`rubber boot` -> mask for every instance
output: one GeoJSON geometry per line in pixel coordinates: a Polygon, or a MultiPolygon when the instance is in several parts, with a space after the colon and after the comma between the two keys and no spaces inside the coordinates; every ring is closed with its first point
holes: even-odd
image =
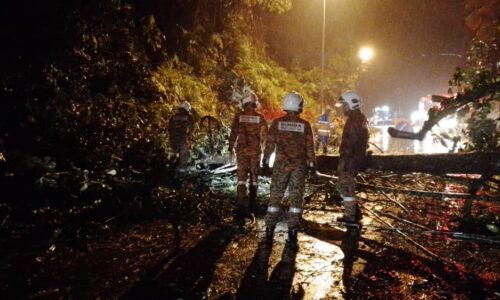
{"type": "Polygon", "coordinates": [[[357,223],[361,223],[360,222],[362,218],[361,209],[360,209],[358,204],[356,201],[355,210],[355,219],[357,223]]]}
{"type": "Polygon", "coordinates": [[[358,225],[357,219],[356,217],[358,208],[357,207],[357,201],[343,201],[344,209],[344,215],[336,220],[340,222],[346,223],[346,225],[352,224],[354,225],[358,225]]]}
{"type": "Polygon", "coordinates": [[[294,227],[292,227],[288,229],[288,242],[294,244],[298,243],[297,242],[297,240],[298,228],[294,227]]]}
{"type": "Polygon", "coordinates": [[[258,190],[257,186],[251,185],[250,184],[249,191],[248,199],[249,201],[249,213],[254,213],[252,214],[256,215],[257,206],[256,205],[257,189],[258,190]]]}
{"type": "Polygon", "coordinates": [[[275,227],[266,227],[265,234],[266,242],[269,243],[267,244],[272,243],[274,234],[275,227]]]}

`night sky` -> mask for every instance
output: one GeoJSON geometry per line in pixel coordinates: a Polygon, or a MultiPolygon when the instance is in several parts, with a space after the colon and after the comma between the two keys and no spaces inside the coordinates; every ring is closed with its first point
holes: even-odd
{"type": "MultiPolygon", "coordinates": [[[[349,43],[356,47],[371,45],[377,54],[357,83],[357,89],[366,102],[364,111],[369,114],[374,106],[388,104],[396,110],[399,104],[402,113],[408,115],[417,108],[417,102],[420,97],[431,94],[446,93],[450,79],[456,66],[463,64],[463,56],[467,39],[463,18],[463,4],[458,0],[326,0],[326,58],[333,51],[338,43],[349,43]]],[[[288,49],[286,53],[290,60],[295,53],[309,53],[312,62],[320,65],[322,16],[323,0],[295,0],[293,9],[281,17],[273,34],[278,34],[288,49]]]]}

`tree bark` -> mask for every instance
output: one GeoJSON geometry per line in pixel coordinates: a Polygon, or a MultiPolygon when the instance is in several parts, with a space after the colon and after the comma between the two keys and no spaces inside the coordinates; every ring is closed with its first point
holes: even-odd
{"type": "MultiPolygon", "coordinates": [[[[495,175],[500,174],[500,152],[470,152],[466,153],[427,154],[384,155],[372,155],[366,164],[369,169],[399,172],[416,172],[436,174],[457,173],[480,174],[495,175]]],[[[336,173],[339,156],[323,156],[317,156],[317,165],[318,171],[323,172],[336,173]]]]}

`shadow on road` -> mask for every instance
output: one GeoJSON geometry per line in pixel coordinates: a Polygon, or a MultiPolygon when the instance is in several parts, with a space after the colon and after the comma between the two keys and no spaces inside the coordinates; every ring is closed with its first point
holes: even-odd
{"type": "Polygon", "coordinates": [[[142,280],[125,294],[121,299],[201,299],[205,293],[212,280],[216,262],[220,259],[229,243],[231,242],[235,235],[233,228],[228,225],[215,230],[191,249],[177,258],[160,274],[151,279],[146,278],[142,280]]]}
{"type": "Polygon", "coordinates": [[[263,239],[258,245],[251,263],[247,269],[237,292],[236,299],[262,299],[266,297],[267,293],[267,282],[268,276],[269,260],[272,250],[272,242],[268,243],[263,239]]]}
{"type": "Polygon", "coordinates": [[[303,290],[295,291],[291,291],[292,289],[293,278],[295,273],[295,261],[298,249],[297,244],[287,242],[284,248],[282,253],[281,260],[277,265],[273,271],[270,277],[269,282],[269,299],[301,299],[303,296],[303,290]]]}
{"type": "Polygon", "coordinates": [[[291,292],[292,285],[295,272],[295,259],[297,254],[298,248],[296,244],[287,242],[282,252],[281,259],[272,272],[268,281],[269,269],[269,260],[272,250],[272,244],[268,244],[263,240],[258,246],[251,264],[248,268],[237,292],[236,299],[301,299],[302,290],[295,294],[291,292]]]}
{"type": "Polygon", "coordinates": [[[353,297],[352,289],[353,285],[353,280],[352,276],[353,266],[357,258],[358,248],[360,236],[360,230],[348,228],[344,238],[341,244],[341,248],[344,254],[343,265],[343,270],[342,279],[344,284],[345,292],[345,299],[352,299],[353,297]]]}

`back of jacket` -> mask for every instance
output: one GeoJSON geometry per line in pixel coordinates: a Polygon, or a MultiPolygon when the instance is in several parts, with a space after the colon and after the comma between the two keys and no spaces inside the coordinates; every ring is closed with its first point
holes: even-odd
{"type": "Polygon", "coordinates": [[[186,111],[181,109],[170,118],[168,127],[170,143],[174,145],[177,145],[182,143],[186,143],[190,136],[192,132],[194,125],[194,120],[192,116],[186,111]]]}
{"type": "Polygon", "coordinates": [[[340,149],[340,156],[344,164],[344,170],[358,172],[366,155],[366,151],[368,147],[369,133],[368,126],[368,122],[365,116],[360,111],[356,111],[347,118],[344,128],[341,141],[340,149]]]}
{"type": "Polygon", "coordinates": [[[307,163],[315,163],[315,158],[313,140],[313,135],[310,123],[293,113],[287,113],[287,115],[274,120],[270,128],[267,141],[264,157],[266,161],[275,150],[276,156],[274,164],[275,167],[305,167],[307,163]]]}
{"type": "Polygon", "coordinates": [[[254,155],[260,155],[261,152],[266,139],[267,131],[267,124],[264,118],[261,114],[250,108],[236,114],[233,120],[231,128],[231,133],[229,139],[229,149],[233,149],[236,143],[236,152],[241,154],[254,155]]]}

